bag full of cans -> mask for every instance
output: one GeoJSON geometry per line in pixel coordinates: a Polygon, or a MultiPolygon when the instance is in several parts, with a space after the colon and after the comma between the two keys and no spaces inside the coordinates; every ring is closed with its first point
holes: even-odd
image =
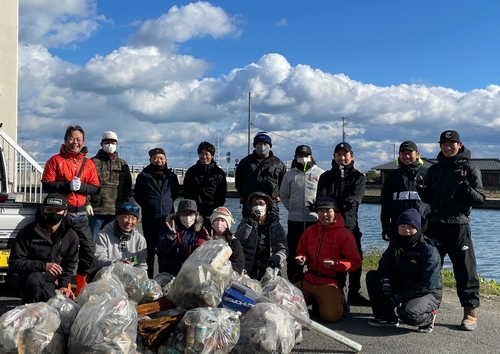
{"type": "Polygon", "coordinates": [[[66,297],[57,290],[56,291],[56,295],[48,300],[47,304],[57,310],[61,320],[61,327],[62,331],[66,337],[70,334],[71,327],[77,315],[81,308],[81,306],[71,299],[66,297]]]}

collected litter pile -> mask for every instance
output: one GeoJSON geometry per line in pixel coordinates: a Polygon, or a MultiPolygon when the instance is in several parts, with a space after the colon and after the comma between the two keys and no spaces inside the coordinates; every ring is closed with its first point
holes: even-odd
{"type": "Polygon", "coordinates": [[[198,247],[183,265],[177,277],[164,273],[160,274],[153,280],[146,277],[144,271],[119,262],[100,271],[93,281],[81,291],[75,302],[59,294],[48,302],[19,306],[0,317],[0,354],[26,353],[143,354],[173,354],[177,353],[202,354],[223,354],[290,353],[294,345],[301,341],[303,325],[358,350],[361,346],[310,320],[306,305],[300,290],[278,275],[278,270],[268,268],[265,277],[259,282],[233,272],[229,260],[231,249],[224,240],[210,240],[198,247]]]}

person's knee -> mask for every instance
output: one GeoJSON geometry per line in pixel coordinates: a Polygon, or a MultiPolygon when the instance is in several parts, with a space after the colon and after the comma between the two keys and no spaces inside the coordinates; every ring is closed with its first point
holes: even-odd
{"type": "Polygon", "coordinates": [[[37,288],[38,287],[44,287],[45,283],[45,281],[43,273],[39,272],[33,272],[28,275],[27,276],[24,281],[24,286],[33,288],[33,287],[37,288]]]}
{"type": "Polygon", "coordinates": [[[334,323],[339,321],[342,316],[343,307],[340,303],[340,305],[334,305],[330,307],[320,306],[320,316],[322,320],[323,321],[327,323],[334,323]]]}

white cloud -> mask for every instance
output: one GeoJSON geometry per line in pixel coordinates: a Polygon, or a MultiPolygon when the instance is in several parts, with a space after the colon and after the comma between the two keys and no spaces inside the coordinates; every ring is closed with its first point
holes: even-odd
{"type": "Polygon", "coordinates": [[[284,18],[280,19],[280,20],[276,22],[276,26],[286,26],[287,24],[287,19],[285,18],[284,18]]]}

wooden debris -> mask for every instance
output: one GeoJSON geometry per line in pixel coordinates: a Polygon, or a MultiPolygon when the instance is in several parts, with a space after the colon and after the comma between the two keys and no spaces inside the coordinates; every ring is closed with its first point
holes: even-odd
{"type": "Polygon", "coordinates": [[[182,318],[183,315],[178,315],[174,316],[168,316],[156,319],[147,319],[139,321],[138,326],[138,335],[141,337],[144,348],[147,349],[155,348],[167,341],[169,335],[175,328],[182,318]]]}
{"type": "Polygon", "coordinates": [[[159,299],[152,302],[138,305],[136,307],[137,314],[139,318],[150,314],[169,309],[177,307],[176,306],[176,305],[165,297],[163,297],[159,299]]]}

